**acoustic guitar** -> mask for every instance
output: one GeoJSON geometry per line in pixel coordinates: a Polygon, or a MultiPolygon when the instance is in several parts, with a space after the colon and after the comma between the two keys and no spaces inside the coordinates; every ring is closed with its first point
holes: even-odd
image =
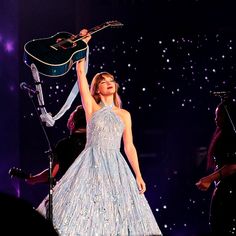
{"type": "MultiPolygon", "coordinates": [[[[86,36],[80,37],[82,36],[72,34],[67,32],[59,32],[52,36],[47,38],[34,39],[28,42],[24,46],[24,61],[27,66],[31,67],[31,64],[34,63],[37,68],[39,73],[51,77],[57,77],[61,76],[65,74],[70,70],[74,63],[85,57],[88,45],[82,40],[86,36]]],[[[106,28],[111,27],[120,27],[124,25],[118,21],[107,21],[107,22],[92,28],[88,30],[91,35],[106,28]]]]}

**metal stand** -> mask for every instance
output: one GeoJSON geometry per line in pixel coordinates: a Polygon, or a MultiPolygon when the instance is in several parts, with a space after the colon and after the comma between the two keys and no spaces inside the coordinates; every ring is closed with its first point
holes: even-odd
{"type": "Polygon", "coordinates": [[[49,161],[49,192],[48,196],[49,198],[47,212],[46,218],[52,222],[53,218],[53,207],[52,209],[53,204],[53,200],[52,196],[54,183],[54,179],[52,175],[52,167],[53,163],[54,155],[52,150],[50,141],[44,126],[39,114],[39,113],[33,99],[34,94],[32,92],[28,91],[28,95],[32,103],[36,113],[39,119],[40,124],[42,129],[48,145],[48,150],[44,153],[47,153],[49,161]]]}

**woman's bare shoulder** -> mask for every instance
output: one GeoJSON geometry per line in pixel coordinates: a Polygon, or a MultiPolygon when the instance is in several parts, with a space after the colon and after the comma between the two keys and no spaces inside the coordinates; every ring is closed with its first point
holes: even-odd
{"type": "Polygon", "coordinates": [[[130,112],[127,110],[122,108],[118,108],[115,110],[117,114],[123,118],[123,120],[127,120],[130,119],[130,112]]]}

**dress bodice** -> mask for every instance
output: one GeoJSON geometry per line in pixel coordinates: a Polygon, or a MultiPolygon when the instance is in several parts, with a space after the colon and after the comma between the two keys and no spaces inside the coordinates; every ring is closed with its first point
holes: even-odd
{"type": "Polygon", "coordinates": [[[112,110],[113,106],[114,105],[109,105],[103,107],[99,110],[95,112],[90,120],[87,125],[87,142],[86,147],[93,146],[97,146],[104,149],[118,149],[120,148],[121,140],[124,128],[124,124],[120,117],[112,110]]]}

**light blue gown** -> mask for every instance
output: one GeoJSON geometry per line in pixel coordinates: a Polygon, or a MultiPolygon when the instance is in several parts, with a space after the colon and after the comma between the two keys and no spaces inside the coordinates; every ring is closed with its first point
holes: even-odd
{"type": "MultiPolygon", "coordinates": [[[[112,106],[105,106],[93,114],[91,119],[87,126],[87,143],[83,152],[81,153],[54,188],[53,195],[53,223],[60,236],[134,236],[139,236],[162,235],[151,209],[143,193],[139,194],[136,181],[126,161],[120,151],[121,140],[124,127],[123,121],[113,112],[112,106]]],[[[44,201],[36,209],[45,216],[45,206],[44,201]]]]}

